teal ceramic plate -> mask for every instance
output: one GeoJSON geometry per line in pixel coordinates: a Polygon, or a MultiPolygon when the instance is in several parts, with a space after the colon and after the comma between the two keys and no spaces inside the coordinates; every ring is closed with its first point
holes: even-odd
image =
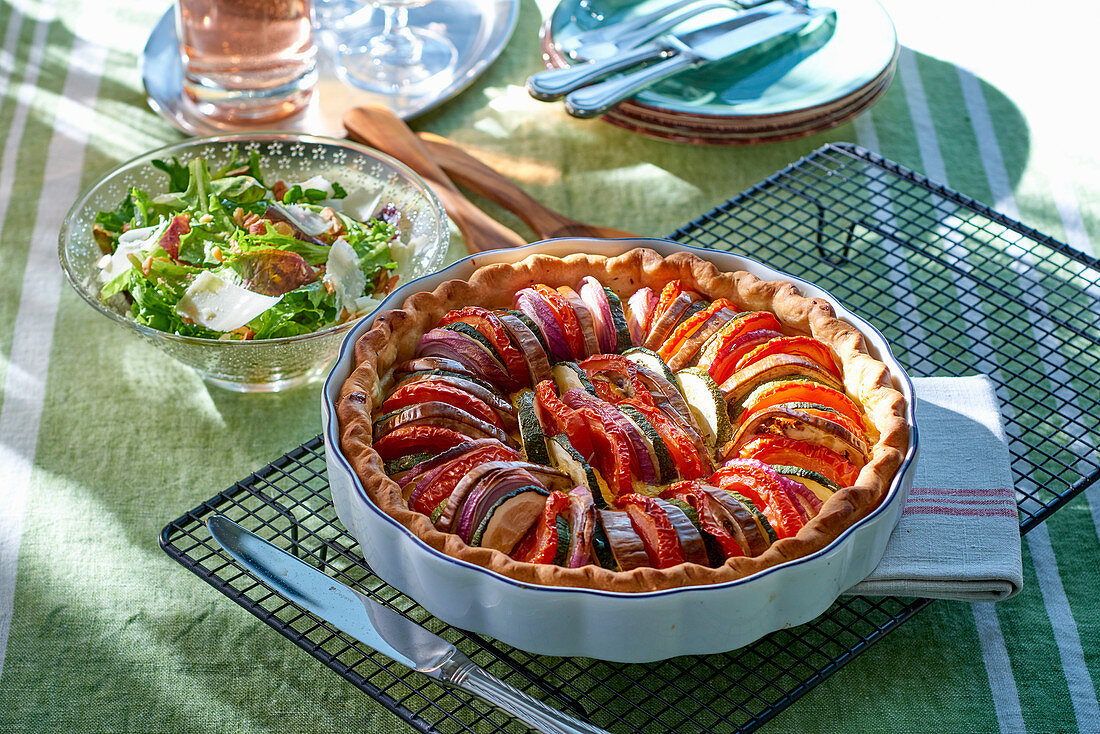
{"type": "MultiPolygon", "coordinates": [[[[814,0],[812,7],[829,6],[836,10],[835,26],[803,33],[782,44],[773,54],[719,62],[664,80],[632,98],[640,104],[693,116],[735,117],[784,114],[826,104],[859,91],[876,80],[892,62],[897,48],[897,35],[888,13],[874,0],[814,0]]],[[[554,11],[544,32],[544,47],[550,65],[563,66],[569,63],[557,48],[584,31],[631,18],[668,4],[668,0],[563,0],[554,11]]],[[[687,22],[676,30],[688,30],[687,22]]]]}

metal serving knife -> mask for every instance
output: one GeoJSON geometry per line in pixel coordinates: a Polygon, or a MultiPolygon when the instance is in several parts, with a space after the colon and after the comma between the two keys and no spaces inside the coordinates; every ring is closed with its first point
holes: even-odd
{"type": "Polygon", "coordinates": [[[550,101],[558,99],[573,91],[619,71],[645,62],[659,59],[677,51],[684,45],[697,44],[778,15],[795,15],[792,6],[782,0],[775,0],[746,11],[731,11],[729,16],[679,35],[673,34],[655,38],[656,34],[638,40],[656,39],[633,47],[625,46],[616,53],[593,61],[559,69],[550,69],[534,73],[528,78],[526,86],[530,96],[543,101],[550,101]]]}
{"type": "Polygon", "coordinates": [[[664,59],[640,70],[575,90],[565,96],[566,111],[576,117],[586,118],[598,116],[620,101],[661,80],[682,72],[725,59],[763,44],[774,43],[799,31],[811,23],[820,23],[835,17],[835,11],[830,8],[816,8],[805,12],[788,12],[778,13],[731,30],[721,30],[716,26],[678,35],[668,35],[657,41],[665,45],[664,59]]]}
{"type": "Polygon", "coordinates": [[[207,526],[212,536],[231,556],[265,583],[292,601],[384,655],[445,685],[466,691],[506,711],[546,734],[604,734],[608,733],[554,709],[491,675],[471,661],[452,644],[412,621],[342,584],[221,515],[208,518],[207,526]]]}

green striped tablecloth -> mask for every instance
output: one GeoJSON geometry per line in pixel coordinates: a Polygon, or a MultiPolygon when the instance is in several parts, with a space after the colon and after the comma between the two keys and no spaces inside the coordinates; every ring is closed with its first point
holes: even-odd
{"type": "MultiPolygon", "coordinates": [[[[408,732],[407,726],[167,558],[157,546],[157,532],[167,521],[319,431],[316,388],[266,396],[240,396],[206,388],[194,375],[93,313],[64,283],[54,254],[59,223],[80,190],[117,162],[181,136],[145,106],[135,61],[149,31],[167,5],[109,0],[5,0],[0,6],[0,455],[0,732],[408,732]]],[[[654,235],[665,234],[826,141],[852,140],[1091,253],[1100,239],[1100,156],[1094,118],[1097,9],[1068,2],[997,4],[896,0],[887,3],[904,45],[896,80],[870,114],[813,139],[749,148],[703,148],[646,140],[601,123],[571,120],[560,107],[534,102],[522,90],[525,76],[540,66],[536,31],[552,2],[521,0],[520,26],[500,59],[463,95],[414,122],[505,162],[531,194],[575,217],[654,235]]],[[[1094,487],[1024,538],[1025,591],[1001,605],[937,602],[765,727],[772,732],[903,731],[919,732],[1100,731],[1097,685],[1100,675],[1100,488],[1094,487]]],[[[517,219],[489,210],[523,232],[517,219]]],[[[1078,437],[1091,448],[1100,435],[1078,437]]]]}

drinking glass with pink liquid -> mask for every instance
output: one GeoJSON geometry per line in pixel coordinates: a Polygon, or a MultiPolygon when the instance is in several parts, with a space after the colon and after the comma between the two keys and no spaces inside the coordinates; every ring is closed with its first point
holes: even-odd
{"type": "Polygon", "coordinates": [[[177,26],[184,72],[183,90],[202,114],[226,122],[256,123],[286,117],[303,109],[308,102],[317,79],[316,52],[311,29],[311,0],[177,0],[177,26]]]}

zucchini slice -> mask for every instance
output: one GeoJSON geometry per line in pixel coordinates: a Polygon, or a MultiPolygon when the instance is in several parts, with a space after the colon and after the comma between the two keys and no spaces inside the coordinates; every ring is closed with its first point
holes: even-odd
{"type": "Polygon", "coordinates": [[[513,399],[517,412],[521,446],[525,460],[534,464],[551,465],[550,456],[547,449],[547,438],[544,433],[535,411],[535,400],[536,396],[534,390],[526,389],[516,393],[513,399]]]}
{"type": "Polygon", "coordinates": [[[778,537],[776,532],[761,510],[750,500],[737,492],[726,490],[721,491],[726,491],[747,508],[752,515],[758,526],[768,539],[769,545],[778,541],[778,537]]]}
{"type": "Polygon", "coordinates": [[[567,566],[571,541],[571,532],[568,520],[560,514],[555,517],[557,533],[557,547],[555,557],[552,563],[558,566],[567,566]]]}
{"type": "Polygon", "coordinates": [[[605,286],[604,289],[611,311],[614,330],[616,334],[616,352],[622,353],[633,345],[631,340],[623,306],[620,299],[616,293],[605,286]]]}
{"type": "Polygon", "coordinates": [[[540,343],[548,357],[552,354],[549,349],[541,330],[529,316],[521,311],[512,309],[506,309],[505,312],[514,316],[527,326],[540,343]]]}
{"type": "Polygon", "coordinates": [[[530,486],[517,489],[501,498],[489,509],[471,538],[470,545],[497,549],[506,554],[510,554],[516,545],[536,523],[545,506],[548,493],[530,486]]]}
{"type": "Polygon", "coordinates": [[[799,467],[786,465],[776,465],[771,467],[778,473],[801,483],[809,489],[820,499],[824,502],[835,492],[840,489],[839,485],[819,473],[799,467]]]}
{"type": "Polygon", "coordinates": [[[550,369],[556,387],[560,396],[570,389],[581,389],[594,396],[598,395],[590,380],[582,368],[576,362],[559,362],[550,369]]]}
{"type": "Polygon", "coordinates": [[[625,351],[622,355],[641,365],[663,377],[669,382],[674,385],[676,384],[676,376],[670,369],[667,364],[655,351],[642,347],[634,347],[625,351]]]}
{"type": "Polygon", "coordinates": [[[550,438],[547,442],[550,456],[550,465],[568,475],[575,485],[587,487],[592,494],[596,507],[600,509],[607,508],[613,503],[614,497],[609,487],[598,471],[588,464],[582,456],[571,444],[564,433],[550,438]]]}
{"type": "Polygon", "coordinates": [[[655,454],[659,477],[659,484],[665,485],[675,481],[678,476],[671,454],[663,439],[646,417],[633,406],[621,404],[614,406],[638,427],[651,445],[655,454]]]}
{"type": "Polygon", "coordinates": [[[707,371],[700,368],[689,368],[676,373],[676,383],[695,417],[697,425],[702,429],[709,448],[723,445],[731,438],[732,430],[726,402],[723,398],[720,388],[707,371]]]}
{"type": "Polygon", "coordinates": [[[431,458],[437,454],[423,452],[418,453],[409,454],[384,463],[384,471],[392,478],[400,478],[395,476],[410,470],[418,464],[431,458]]]}

